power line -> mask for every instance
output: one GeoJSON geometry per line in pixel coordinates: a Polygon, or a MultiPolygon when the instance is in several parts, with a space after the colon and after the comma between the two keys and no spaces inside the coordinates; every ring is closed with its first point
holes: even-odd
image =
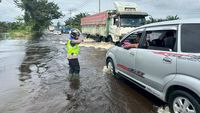
{"type": "Polygon", "coordinates": [[[91,0],[86,0],[75,9],[74,7],[75,11],[76,11],[80,10],[84,7],[90,3],[91,3],[91,0]]]}
{"type": "Polygon", "coordinates": [[[90,3],[91,0],[86,0],[80,5],[81,6],[76,9],[78,10],[82,9],[86,4],[87,6],[89,2],[90,3]]]}
{"type": "Polygon", "coordinates": [[[68,9],[69,13],[67,13],[71,16],[69,17],[72,17],[72,13],[77,11],[80,12],[78,11],[82,9],[87,5],[89,4],[87,3],[91,3],[91,0],[87,0],[83,1],[79,6],[76,7],[78,8],[72,8],[68,9]]]}
{"type": "Polygon", "coordinates": [[[99,14],[101,10],[101,5],[100,0],[99,1],[99,14]]]}

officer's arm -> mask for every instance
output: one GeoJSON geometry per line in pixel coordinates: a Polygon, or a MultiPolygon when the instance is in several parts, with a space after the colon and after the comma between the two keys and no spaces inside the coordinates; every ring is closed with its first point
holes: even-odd
{"type": "Polygon", "coordinates": [[[79,44],[83,41],[82,40],[80,37],[78,40],[72,40],[71,43],[74,44],[79,44]]]}

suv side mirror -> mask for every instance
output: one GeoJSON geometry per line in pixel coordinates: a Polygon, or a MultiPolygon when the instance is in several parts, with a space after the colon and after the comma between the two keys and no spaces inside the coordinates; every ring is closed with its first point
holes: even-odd
{"type": "Polygon", "coordinates": [[[116,41],[118,42],[115,42],[115,45],[119,47],[121,46],[121,45],[120,41],[116,41]]]}

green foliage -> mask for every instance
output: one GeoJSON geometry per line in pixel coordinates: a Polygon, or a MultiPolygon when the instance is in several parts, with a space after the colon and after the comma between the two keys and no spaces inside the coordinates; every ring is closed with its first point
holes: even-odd
{"type": "Polygon", "coordinates": [[[28,25],[18,20],[17,22],[0,22],[0,33],[9,33],[11,37],[19,37],[17,38],[22,37],[31,37],[31,31],[32,25],[28,25]]]}
{"type": "Polygon", "coordinates": [[[6,31],[11,30],[20,29],[21,26],[22,28],[23,24],[19,22],[0,22],[0,32],[8,32],[6,31]]]}
{"type": "Polygon", "coordinates": [[[164,19],[156,19],[151,16],[150,16],[148,20],[146,20],[146,24],[152,23],[165,21],[176,20],[181,19],[176,15],[174,16],[168,16],[164,19]]]}
{"type": "Polygon", "coordinates": [[[35,32],[42,33],[44,29],[51,25],[51,20],[61,18],[59,17],[63,16],[61,12],[57,11],[59,10],[59,7],[53,2],[48,2],[48,0],[14,0],[17,6],[23,10],[24,11],[24,15],[23,18],[26,24],[26,25],[30,25],[33,27],[31,28],[32,32],[35,32]]]}
{"type": "Polygon", "coordinates": [[[10,34],[10,37],[19,38],[31,38],[32,36],[31,31],[24,29],[20,29],[22,30],[11,30],[7,32],[10,34]]]}
{"type": "Polygon", "coordinates": [[[166,20],[176,20],[181,19],[177,16],[179,15],[174,15],[176,16],[168,16],[167,15],[166,20]]]}
{"type": "Polygon", "coordinates": [[[82,13],[75,15],[75,16],[70,18],[65,21],[65,25],[71,28],[74,28],[81,29],[81,24],[80,26],[81,22],[81,18],[85,17],[89,15],[88,13],[82,13]]]}

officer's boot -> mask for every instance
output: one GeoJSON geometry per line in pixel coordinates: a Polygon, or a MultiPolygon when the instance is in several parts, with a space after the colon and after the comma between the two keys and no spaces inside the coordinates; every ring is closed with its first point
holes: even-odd
{"type": "Polygon", "coordinates": [[[73,73],[69,73],[68,77],[68,81],[69,79],[71,81],[73,78],[73,73]]]}

